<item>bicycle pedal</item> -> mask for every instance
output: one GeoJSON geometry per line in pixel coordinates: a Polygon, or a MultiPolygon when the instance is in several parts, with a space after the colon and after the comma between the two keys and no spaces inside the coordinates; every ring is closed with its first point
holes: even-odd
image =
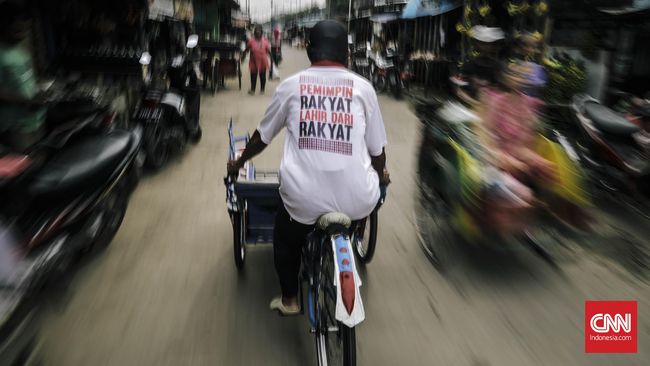
{"type": "Polygon", "coordinates": [[[315,334],[317,332],[315,328],[310,328],[310,331],[308,331],[312,334],[315,334]]]}

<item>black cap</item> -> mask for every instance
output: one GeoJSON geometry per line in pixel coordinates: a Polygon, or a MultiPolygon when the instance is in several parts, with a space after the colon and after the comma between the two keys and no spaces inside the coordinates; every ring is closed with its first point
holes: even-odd
{"type": "Polygon", "coordinates": [[[315,62],[324,60],[335,61],[345,65],[347,64],[348,52],[348,38],[347,31],[344,25],[339,22],[332,20],[324,20],[317,23],[310,32],[309,37],[309,42],[307,49],[308,56],[311,62],[315,62]]]}

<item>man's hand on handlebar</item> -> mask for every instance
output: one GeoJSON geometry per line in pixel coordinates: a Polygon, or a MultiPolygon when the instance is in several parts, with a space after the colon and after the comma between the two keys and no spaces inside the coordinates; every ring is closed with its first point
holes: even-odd
{"type": "Polygon", "coordinates": [[[380,175],[379,179],[380,185],[387,186],[391,183],[390,176],[390,175],[387,169],[385,167],[383,170],[383,174],[380,175]]]}
{"type": "Polygon", "coordinates": [[[244,165],[244,163],[261,152],[265,149],[267,145],[262,141],[259,131],[256,130],[248,142],[244,150],[239,158],[234,160],[230,160],[227,164],[227,170],[228,176],[233,177],[237,177],[239,171],[244,165]]]}
{"type": "Polygon", "coordinates": [[[238,158],[234,160],[229,160],[227,164],[227,173],[229,177],[237,177],[239,172],[239,171],[243,166],[243,165],[238,158]]]}
{"type": "Polygon", "coordinates": [[[386,167],[386,156],[385,149],[382,149],[381,155],[375,156],[371,156],[371,164],[379,176],[380,185],[384,185],[386,186],[391,183],[390,176],[386,167]]]}

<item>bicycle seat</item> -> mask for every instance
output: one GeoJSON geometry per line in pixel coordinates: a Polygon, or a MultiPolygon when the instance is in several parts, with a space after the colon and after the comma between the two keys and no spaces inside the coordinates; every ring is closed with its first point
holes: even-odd
{"type": "Polygon", "coordinates": [[[590,101],[590,102],[585,103],[584,108],[585,113],[593,122],[596,127],[604,132],[619,135],[629,135],[638,131],[640,128],[627,120],[621,115],[597,102],[590,101]]]}
{"type": "Polygon", "coordinates": [[[325,231],[329,231],[330,228],[336,226],[342,226],[347,229],[351,226],[352,220],[346,215],[342,213],[338,212],[334,212],[322,215],[318,220],[317,225],[318,228],[325,231]]]}

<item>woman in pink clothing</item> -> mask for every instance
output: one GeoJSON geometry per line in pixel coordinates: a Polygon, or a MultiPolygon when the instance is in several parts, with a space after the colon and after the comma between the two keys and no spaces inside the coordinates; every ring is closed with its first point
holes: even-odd
{"type": "Polygon", "coordinates": [[[241,59],[243,60],[250,50],[249,67],[251,75],[251,88],[248,93],[254,96],[257,81],[257,77],[259,74],[260,82],[260,93],[264,94],[266,82],[266,73],[269,68],[268,57],[271,52],[270,45],[267,39],[263,37],[262,28],[260,25],[256,25],[254,31],[254,36],[248,40],[246,49],[241,59]]]}

